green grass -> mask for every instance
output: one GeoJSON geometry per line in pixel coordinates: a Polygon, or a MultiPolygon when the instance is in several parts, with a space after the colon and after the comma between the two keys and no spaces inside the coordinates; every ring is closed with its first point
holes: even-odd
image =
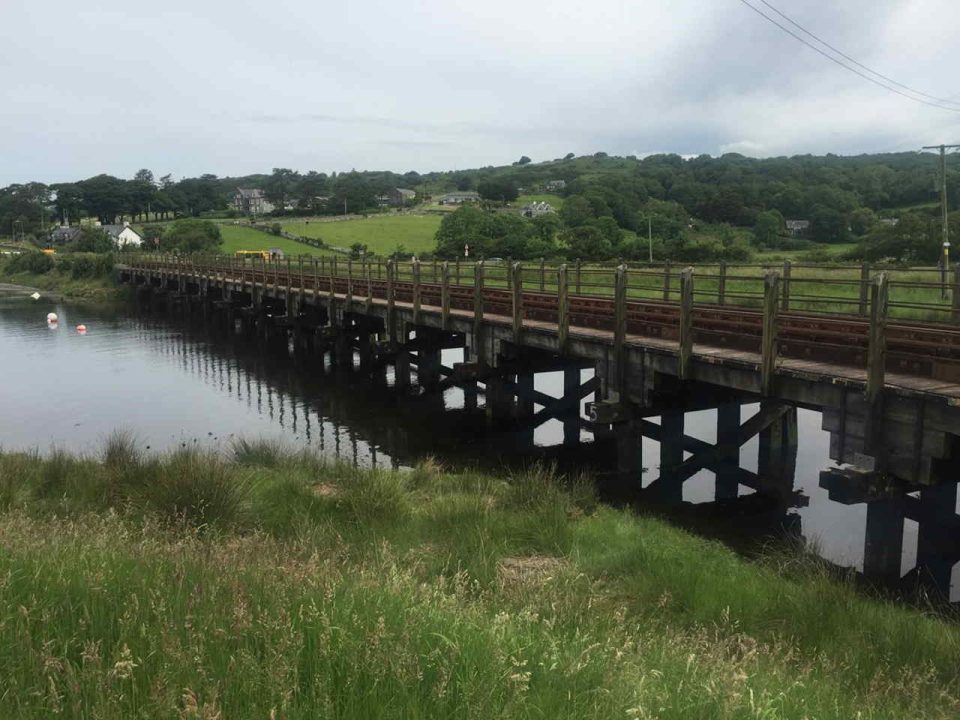
{"type": "Polygon", "coordinates": [[[223,240],[221,247],[223,253],[231,255],[240,250],[267,250],[271,248],[279,248],[288,256],[306,255],[323,256],[336,255],[334,251],[322,248],[317,248],[282,237],[273,235],[253,228],[225,223],[219,226],[223,240]]]}
{"type": "Polygon", "coordinates": [[[409,472],[359,471],[260,441],[237,444],[234,460],[187,449],[164,457],[142,456],[133,437],[111,437],[99,461],[65,455],[0,454],[0,716],[23,718],[392,718],[953,718],[958,716],[960,628],[948,621],[865,596],[812,562],[769,558],[750,563],[725,548],[654,520],[598,505],[586,483],[562,483],[543,467],[502,479],[471,473],[448,473],[429,461],[409,472]]]}
{"type": "Polygon", "coordinates": [[[524,194],[519,196],[511,205],[521,208],[528,204],[535,202],[545,202],[553,206],[557,212],[562,208],[564,202],[564,198],[558,195],[552,194],[542,193],[540,194],[524,194]]]}
{"type": "Polygon", "coordinates": [[[440,215],[376,215],[368,218],[337,221],[290,222],[283,225],[285,231],[301,236],[321,239],[328,245],[347,249],[354,243],[366,244],[371,253],[383,256],[391,254],[401,245],[409,253],[420,253],[434,250],[436,246],[435,235],[441,221],[440,215]]]}

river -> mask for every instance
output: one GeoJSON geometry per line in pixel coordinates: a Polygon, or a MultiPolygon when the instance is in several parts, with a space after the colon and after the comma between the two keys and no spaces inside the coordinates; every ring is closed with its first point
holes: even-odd
{"type": "MultiPolygon", "coordinates": [[[[551,420],[535,430],[531,447],[528,434],[489,430],[482,410],[465,411],[463,392],[453,387],[440,397],[394,392],[389,374],[378,383],[358,374],[336,373],[316,357],[304,359],[266,348],[226,327],[189,319],[103,309],[0,293],[0,447],[5,451],[63,449],[92,455],[107,435],[118,428],[132,431],[144,449],[160,452],[188,444],[226,451],[236,436],[275,438],[294,448],[305,448],[360,465],[406,467],[429,455],[449,467],[475,467],[507,473],[540,458],[602,476],[610,470],[609,452],[593,444],[586,430],[578,447],[562,449],[562,424],[551,420]],[[60,317],[54,326],[45,321],[49,311],[60,317]],[[74,328],[81,323],[88,328],[84,335],[74,328]]],[[[796,470],[773,502],[743,501],[755,491],[740,486],[740,502],[715,502],[714,473],[704,470],[682,485],[682,503],[667,513],[682,523],[737,541],[800,539],[833,564],[863,569],[867,504],[834,502],[820,485],[820,472],[834,466],[828,457],[829,441],[818,412],[800,409],[796,470]]],[[[715,442],[716,410],[688,413],[685,432],[706,442],[715,442]]],[[[917,563],[917,523],[904,521],[901,572],[905,574],[917,563]]],[[[645,488],[658,478],[658,442],[643,438],[644,473],[638,482],[645,488]]],[[[562,381],[560,374],[538,374],[535,389],[553,395],[562,381]]],[[[757,471],[757,438],[741,448],[741,467],[757,471]]],[[[460,350],[445,350],[443,361],[448,365],[459,359],[460,350]]],[[[951,600],[958,600],[957,581],[951,584],[951,600]]],[[[744,406],[743,417],[757,408],[744,406]]]]}

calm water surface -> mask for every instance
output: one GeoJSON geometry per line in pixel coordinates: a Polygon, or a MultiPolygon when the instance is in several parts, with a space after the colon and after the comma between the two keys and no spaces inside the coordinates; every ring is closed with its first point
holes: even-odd
{"type": "MultiPolygon", "coordinates": [[[[565,470],[575,465],[599,473],[610,469],[610,453],[593,444],[587,431],[579,448],[562,450],[562,423],[551,420],[529,435],[489,431],[481,411],[465,411],[463,392],[454,388],[437,397],[394,393],[389,372],[377,383],[361,376],[333,372],[318,358],[296,359],[283,352],[269,351],[220,324],[92,309],[76,305],[0,294],[0,446],[4,451],[55,448],[92,454],[109,432],[122,427],[134,432],[144,448],[160,451],[191,443],[224,450],[236,436],[273,438],[362,465],[406,466],[430,454],[449,466],[475,466],[498,470],[516,468],[541,457],[556,461],[565,470]],[[52,327],[45,320],[47,312],[56,312],[61,320],[52,327]],[[89,327],[85,336],[75,332],[78,322],[89,327]]],[[[833,563],[862,568],[867,505],[845,505],[831,501],[819,482],[819,473],[834,464],[828,459],[829,434],[822,430],[820,413],[800,409],[798,454],[792,492],[773,506],[758,503],[758,512],[714,510],[714,474],[705,470],[684,484],[682,515],[690,517],[701,511],[724,517],[726,532],[778,534],[786,526],[833,563]]],[[[716,410],[688,413],[685,432],[707,442],[715,442],[716,410]]],[[[658,442],[643,438],[644,487],[658,478],[658,442]]],[[[917,532],[914,522],[906,521],[901,568],[906,573],[916,562],[917,532]]],[[[758,440],[754,438],[741,449],[741,467],[757,471],[758,440]]],[[[561,374],[538,374],[537,390],[559,396],[561,374]]],[[[460,350],[444,351],[444,365],[461,359],[460,350]]],[[[756,406],[744,406],[743,418],[756,411],[756,406]]],[[[754,493],[741,485],[741,497],[754,493]]]]}

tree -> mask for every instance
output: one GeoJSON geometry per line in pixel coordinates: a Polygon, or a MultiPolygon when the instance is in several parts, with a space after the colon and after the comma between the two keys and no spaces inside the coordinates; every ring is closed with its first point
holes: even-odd
{"type": "Polygon", "coordinates": [[[177,202],[192,216],[197,217],[203,212],[219,209],[225,206],[225,199],[219,192],[216,175],[205,174],[197,178],[190,178],[179,181],[172,189],[177,202]]]}
{"type": "Polygon", "coordinates": [[[274,168],[270,177],[267,181],[264,191],[265,197],[279,209],[283,209],[293,192],[299,178],[299,173],[287,168],[274,168]]]}
{"type": "Polygon", "coordinates": [[[518,195],[518,190],[516,185],[511,180],[503,178],[490,178],[480,181],[477,185],[477,191],[482,198],[488,200],[493,201],[510,202],[517,199],[518,195]]]}
{"type": "Polygon", "coordinates": [[[144,168],[139,170],[138,170],[133,179],[138,182],[147,183],[154,186],[154,177],[153,173],[148,169],[144,168]]]}
{"type": "Polygon", "coordinates": [[[562,235],[562,240],[566,246],[568,256],[572,258],[591,259],[603,259],[609,257],[612,251],[612,246],[609,240],[598,227],[591,225],[585,225],[580,227],[569,228],[562,235]]]}
{"type": "Polygon", "coordinates": [[[560,211],[561,218],[566,225],[572,228],[579,227],[594,217],[593,210],[589,201],[584,195],[575,195],[567,198],[564,203],[560,211]]]}
{"type": "Polygon", "coordinates": [[[82,195],[83,206],[88,216],[95,217],[103,224],[114,224],[118,215],[129,207],[128,186],[124,180],[104,174],[102,174],[77,183],[82,195]]]}
{"type": "Polygon", "coordinates": [[[211,221],[192,218],[176,220],[164,233],[161,239],[161,247],[167,250],[177,250],[183,253],[206,252],[214,252],[221,243],[221,235],[219,227],[211,221]]]}
{"type": "Polygon", "coordinates": [[[71,220],[75,222],[79,221],[83,205],[83,197],[81,188],[77,184],[71,183],[66,183],[54,186],[56,193],[55,207],[61,224],[68,224],[71,220]]]}
{"type": "Polygon", "coordinates": [[[525,155],[523,155],[516,164],[519,165],[526,165],[531,163],[532,162],[531,158],[525,155]]]}
{"type": "Polygon", "coordinates": [[[571,160],[575,158],[575,153],[571,152],[565,155],[563,159],[567,161],[571,160]]]}
{"type": "Polygon", "coordinates": [[[784,234],[785,230],[785,222],[781,213],[777,210],[770,210],[758,213],[756,219],[753,230],[754,239],[756,244],[760,246],[775,247],[780,236],[784,234]]]}
{"type": "Polygon", "coordinates": [[[815,241],[823,243],[844,243],[848,238],[847,219],[844,213],[830,207],[822,206],[816,206],[810,215],[810,230],[811,236],[815,241]]]}
{"type": "Polygon", "coordinates": [[[115,245],[108,235],[100,227],[83,226],[80,230],[80,234],[78,238],[63,248],[68,251],[101,253],[111,252],[115,249],[115,245]]]}
{"type": "Polygon", "coordinates": [[[878,218],[875,212],[868,208],[859,208],[850,214],[850,228],[854,235],[858,236],[862,236],[868,233],[877,222],[878,218]]]}

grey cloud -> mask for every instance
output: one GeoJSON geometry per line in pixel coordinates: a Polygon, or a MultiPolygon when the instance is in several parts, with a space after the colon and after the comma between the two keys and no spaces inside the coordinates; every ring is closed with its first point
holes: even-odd
{"type": "MultiPolygon", "coordinates": [[[[179,176],[209,172],[232,176],[282,166],[326,171],[368,167],[423,170],[505,163],[525,154],[537,160],[600,150],[623,155],[654,148],[685,154],[739,152],[765,154],[884,151],[960,139],[960,115],[918,105],[862,81],[788,37],[735,0],[652,0],[645,2],[554,0],[548,14],[538,5],[495,0],[470,4],[431,0],[405,5],[379,0],[334,4],[287,0],[238,7],[227,0],[171,0],[144,8],[125,0],[101,0],[92,8],[69,0],[0,3],[0,78],[6,93],[0,112],[0,184],[36,179],[56,182],[105,171],[127,177],[143,165],[179,176]],[[107,29],[111,36],[136,39],[123,53],[89,40],[107,29]]],[[[960,63],[960,49],[949,30],[960,22],[960,6],[952,0],[850,0],[840,3],[770,0],[773,4],[854,57],[904,83],[943,97],[960,93],[952,69],[960,63]]]]}

